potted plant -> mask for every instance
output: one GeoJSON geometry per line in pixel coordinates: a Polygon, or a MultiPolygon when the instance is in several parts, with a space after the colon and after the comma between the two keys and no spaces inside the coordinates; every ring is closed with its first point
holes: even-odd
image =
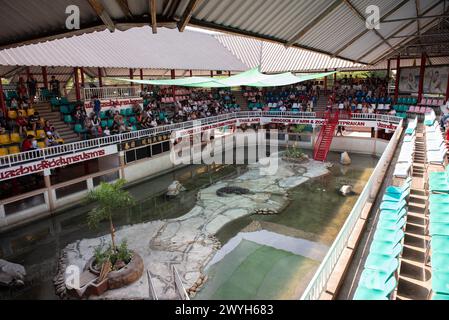
{"type": "Polygon", "coordinates": [[[101,221],[108,220],[110,229],[111,241],[111,249],[115,252],[117,249],[115,241],[115,230],[112,219],[114,215],[119,214],[120,209],[124,209],[134,205],[135,201],[129,193],[122,188],[126,182],[124,179],[120,179],[114,183],[107,183],[101,182],[99,186],[88,194],[88,199],[91,201],[95,201],[99,204],[88,214],[88,224],[90,228],[96,228],[101,221]]]}
{"type": "Polygon", "coordinates": [[[97,206],[88,214],[88,224],[90,228],[96,228],[101,221],[107,220],[109,223],[111,242],[107,248],[99,247],[95,248],[94,255],[88,262],[86,266],[91,272],[99,276],[101,281],[105,280],[108,284],[108,288],[112,289],[129,284],[137,280],[143,272],[143,260],[137,253],[129,249],[126,240],[117,245],[115,239],[115,230],[113,222],[113,217],[122,211],[121,209],[129,208],[135,204],[135,199],[126,191],[122,189],[126,181],[121,179],[113,183],[102,183],[94,190],[88,194],[88,200],[97,202],[97,206]]]}

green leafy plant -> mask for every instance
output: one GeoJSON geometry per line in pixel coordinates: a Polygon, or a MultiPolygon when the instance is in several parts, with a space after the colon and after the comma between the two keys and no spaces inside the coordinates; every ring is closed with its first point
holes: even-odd
{"type": "Polygon", "coordinates": [[[305,157],[305,153],[297,146],[295,145],[293,146],[288,148],[285,153],[284,156],[288,158],[290,158],[301,159],[305,157]]]}
{"type": "Polygon", "coordinates": [[[133,254],[131,250],[129,250],[128,245],[126,240],[123,240],[117,247],[115,251],[110,244],[105,250],[103,246],[99,246],[94,249],[94,255],[95,259],[93,264],[98,271],[104,263],[110,261],[115,270],[119,270],[122,265],[126,265],[131,261],[133,254]]]}
{"type": "Polygon", "coordinates": [[[96,201],[98,204],[88,215],[87,221],[90,228],[97,228],[99,223],[105,220],[109,220],[112,250],[116,253],[115,234],[115,229],[113,223],[113,216],[119,214],[121,209],[129,208],[135,204],[133,197],[126,191],[122,189],[126,181],[121,179],[113,183],[106,183],[102,182],[97,188],[89,193],[87,197],[89,201],[96,201]]]}
{"type": "Polygon", "coordinates": [[[295,125],[291,127],[291,131],[295,133],[301,133],[306,129],[306,125],[300,124],[296,125],[295,125]]]}

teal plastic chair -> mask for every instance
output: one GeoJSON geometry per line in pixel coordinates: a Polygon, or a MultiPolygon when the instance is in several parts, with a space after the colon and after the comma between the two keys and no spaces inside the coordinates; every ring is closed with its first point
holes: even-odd
{"type": "Polygon", "coordinates": [[[128,108],[126,109],[125,110],[126,116],[128,117],[133,115],[134,113],[132,108],[128,108]]]}
{"type": "Polygon", "coordinates": [[[137,119],[134,117],[130,117],[129,119],[129,123],[133,125],[137,123],[137,119]]]}
{"type": "Polygon", "coordinates": [[[430,217],[429,219],[431,224],[434,223],[449,223],[449,211],[448,213],[446,209],[446,212],[430,212],[430,217]]]}
{"type": "Polygon", "coordinates": [[[64,118],[64,122],[69,124],[74,123],[74,121],[71,115],[65,115],[64,118]]]}
{"type": "Polygon", "coordinates": [[[59,110],[63,115],[70,114],[70,112],[68,106],[64,105],[62,105],[59,110]]]}
{"type": "Polygon", "coordinates": [[[54,98],[51,98],[50,102],[52,106],[60,106],[60,101],[58,99],[53,97],[54,98]]]}
{"type": "Polygon", "coordinates": [[[400,210],[383,210],[380,212],[379,219],[380,220],[398,221],[399,220],[406,216],[407,212],[405,208],[404,208],[400,210]]]}
{"type": "Polygon", "coordinates": [[[385,193],[390,194],[394,194],[398,193],[401,194],[410,188],[411,180],[412,182],[411,177],[408,177],[402,186],[388,186],[386,189],[385,193]]]}
{"type": "Polygon", "coordinates": [[[433,180],[429,179],[429,191],[432,192],[436,192],[449,193],[449,181],[445,180],[433,180]]]}
{"type": "MultiPolygon", "coordinates": [[[[397,281],[394,277],[390,277],[384,284],[380,283],[377,279],[377,274],[369,273],[365,278],[361,284],[359,281],[359,284],[354,295],[353,300],[389,300],[389,297],[395,289],[397,285],[397,281]]],[[[363,270],[366,271],[371,271],[369,270],[363,270]]]]}
{"type": "Polygon", "coordinates": [[[433,203],[445,203],[449,204],[449,194],[430,194],[429,198],[429,202],[432,204],[433,203]]]}
{"type": "Polygon", "coordinates": [[[110,129],[113,125],[114,121],[113,119],[112,119],[108,119],[107,124],[110,129]]]}
{"type": "Polygon", "coordinates": [[[396,230],[380,229],[376,229],[375,233],[374,234],[374,240],[384,241],[388,242],[397,243],[401,242],[405,235],[403,230],[396,230]]]}
{"type": "MultiPolygon", "coordinates": [[[[444,237],[449,237],[449,223],[439,222],[433,222],[429,224],[429,234],[432,238],[441,236],[444,237]]],[[[449,247],[449,243],[447,243],[448,248],[449,247]]]]}
{"type": "Polygon", "coordinates": [[[406,205],[406,201],[404,200],[397,202],[392,202],[386,201],[381,203],[380,208],[380,210],[399,210],[405,207],[406,205]]]}
{"type": "Polygon", "coordinates": [[[108,125],[108,121],[106,120],[102,120],[101,122],[101,126],[103,129],[108,125]]]}
{"type": "Polygon", "coordinates": [[[84,133],[86,131],[82,126],[81,124],[76,124],[74,127],[74,131],[79,134],[84,133]]]}
{"type": "Polygon", "coordinates": [[[436,271],[432,270],[432,288],[433,292],[440,294],[444,294],[448,295],[449,293],[449,273],[445,272],[436,271]]]}
{"type": "Polygon", "coordinates": [[[401,254],[403,250],[403,246],[399,243],[390,242],[386,241],[376,240],[377,241],[373,241],[371,245],[369,250],[370,254],[376,254],[387,255],[391,257],[397,257],[401,254]]]}
{"type": "Polygon", "coordinates": [[[392,257],[388,255],[380,254],[370,253],[367,258],[365,264],[365,268],[368,269],[380,271],[387,273],[392,271],[390,270],[397,270],[399,266],[399,262],[397,258],[396,257],[392,257]]]}
{"type": "MultiPolygon", "coordinates": [[[[382,201],[389,202],[394,202],[398,203],[404,200],[409,196],[409,192],[407,191],[403,192],[405,193],[399,194],[390,194],[386,193],[382,198],[382,201]]],[[[408,190],[410,190],[409,188],[408,190]]]]}
{"type": "Polygon", "coordinates": [[[383,219],[378,221],[376,229],[396,230],[398,230],[403,229],[406,223],[406,221],[405,217],[402,217],[398,220],[391,220],[383,219]]]}
{"type": "Polygon", "coordinates": [[[105,111],[100,111],[100,119],[107,119],[107,115],[105,111]]]}
{"type": "Polygon", "coordinates": [[[435,293],[433,293],[432,298],[432,300],[449,300],[449,294],[435,293]]]}
{"type": "Polygon", "coordinates": [[[436,253],[449,254],[449,236],[438,235],[434,235],[431,239],[431,243],[432,253],[434,254],[436,253]]]}
{"type": "Polygon", "coordinates": [[[120,115],[121,115],[125,117],[126,115],[126,109],[120,109],[120,115]]]}

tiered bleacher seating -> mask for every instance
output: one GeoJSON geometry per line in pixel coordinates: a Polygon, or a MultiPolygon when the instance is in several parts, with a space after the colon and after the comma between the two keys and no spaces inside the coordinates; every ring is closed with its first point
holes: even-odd
{"type": "Polygon", "coordinates": [[[411,179],[409,176],[400,187],[391,186],[387,187],[382,199],[379,218],[367,258],[354,296],[354,300],[388,300],[392,298],[398,282],[398,271],[400,267],[400,257],[403,251],[404,229],[406,224],[407,210],[407,200],[410,193],[411,179]]]}
{"type": "Polygon", "coordinates": [[[430,237],[430,241],[427,248],[426,255],[426,263],[430,255],[431,260],[432,276],[432,300],[449,300],[449,164],[443,172],[431,172],[429,175],[429,187],[431,191],[429,198],[429,216],[427,230],[430,237]]]}
{"type": "Polygon", "coordinates": [[[426,125],[426,133],[427,155],[427,161],[429,164],[444,165],[447,152],[447,148],[442,134],[440,126],[436,120],[430,113],[426,121],[425,119],[426,125]]]}
{"type": "Polygon", "coordinates": [[[413,162],[413,156],[415,151],[416,129],[418,120],[416,117],[414,120],[410,121],[405,131],[405,135],[399,156],[397,161],[393,175],[398,178],[406,178],[411,175],[411,171],[413,162]]]}

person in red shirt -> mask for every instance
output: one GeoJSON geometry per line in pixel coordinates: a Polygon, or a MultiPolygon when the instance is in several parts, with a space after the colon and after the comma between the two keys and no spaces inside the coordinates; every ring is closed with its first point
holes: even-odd
{"type": "Polygon", "coordinates": [[[22,143],[22,152],[26,152],[27,151],[32,150],[33,146],[32,145],[33,136],[29,135],[28,135],[22,143]]]}

